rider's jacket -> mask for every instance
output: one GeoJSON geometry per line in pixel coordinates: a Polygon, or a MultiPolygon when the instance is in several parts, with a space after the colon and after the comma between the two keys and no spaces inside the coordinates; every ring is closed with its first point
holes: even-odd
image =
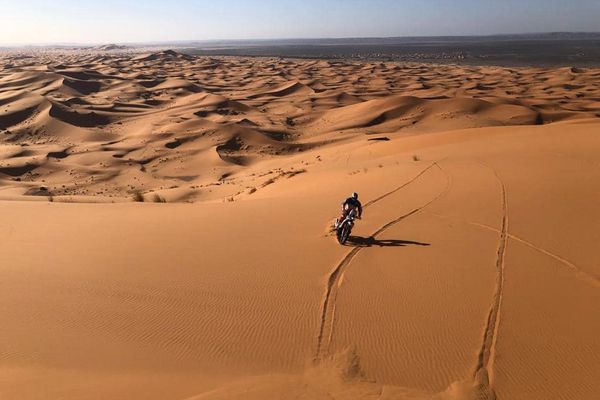
{"type": "Polygon", "coordinates": [[[347,206],[358,209],[358,216],[362,216],[362,205],[360,201],[359,200],[352,197],[349,197],[343,202],[342,206],[343,210],[345,210],[347,206]]]}

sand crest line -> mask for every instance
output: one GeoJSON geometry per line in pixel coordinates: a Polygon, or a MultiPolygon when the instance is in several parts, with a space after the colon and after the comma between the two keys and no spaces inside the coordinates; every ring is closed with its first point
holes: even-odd
{"type": "MultiPolygon", "coordinates": [[[[321,321],[317,338],[317,344],[314,361],[321,361],[328,353],[333,336],[334,321],[336,306],[337,291],[339,286],[338,282],[345,268],[364,247],[355,247],[338,263],[328,276],[326,289],[323,298],[321,310],[321,321]],[[325,351],[323,349],[323,340],[325,336],[328,337],[325,351]],[[327,335],[324,331],[328,330],[327,335]]],[[[425,172],[436,165],[446,176],[447,183],[444,189],[433,198],[423,205],[412,210],[385,224],[369,236],[374,237],[388,229],[399,222],[419,212],[446,194],[451,186],[451,177],[441,168],[437,162],[434,162],[411,180],[398,188],[366,204],[371,205],[389,195],[395,192],[413,182],[425,172]]]]}

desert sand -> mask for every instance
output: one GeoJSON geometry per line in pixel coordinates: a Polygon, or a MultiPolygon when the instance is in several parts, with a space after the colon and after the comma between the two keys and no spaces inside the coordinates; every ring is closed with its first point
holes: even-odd
{"type": "Polygon", "coordinates": [[[600,256],[600,69],[475,67],[447,65],[315,61],[269,58],[193,57],[168,51],[147,54],[57,53],[5,53],[0,60],[0,399],[593,399],[600,393],[600,256]],[[343,198],[357,190],[366,209],[347,246],[339,246],[330,228],[343,198]]]}

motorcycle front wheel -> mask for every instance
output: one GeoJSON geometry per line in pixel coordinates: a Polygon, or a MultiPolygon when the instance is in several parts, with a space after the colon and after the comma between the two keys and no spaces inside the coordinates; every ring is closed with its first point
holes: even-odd
{"type": "Polygon", "coordinates": [[[349,237],[351,230],[351,229],[350,225],[346,223],[341,229],[340,235],[338,237],[339,243],[343,245],[345,244],[349,237]]]}

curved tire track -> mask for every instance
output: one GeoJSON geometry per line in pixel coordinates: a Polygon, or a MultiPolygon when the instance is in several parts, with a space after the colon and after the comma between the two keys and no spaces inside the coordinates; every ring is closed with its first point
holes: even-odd
{"type": "MultiPolygon", "coordinates": [[[[333,336],[336,306],[337,293],[340,285],[340,279],[345,269],[356,256],[365,247],[356,247],[349,251],[344,257],[329,274],[321,308],[321,318],[314,361],[321,360],[328,355],[329,349],[333,336]]],[[[411,216],[420,212],[428,206],[446,194],[451,186],[451,177],[435,162],[434,162],[411,180],[399,187],[367,203],[365,207],[371,205],[396,192],[402,188],[413,182],[434,166],[436,166],[445,174],[447,182],[445,188],[432,199],[407,213],[400,216],[377,229],[371,236],[374,237],[388,229],[399,222],[411,216]]]]}
{"type": "Polygon", "coordinates": [[[439,169],[439,166],[437,162],[432,162],[429,166],[425,168],[419,173],[411,179],[405,183],[389,192],[386,193],[366,203],[362,208],[366,208],[395,193],[402,189],[416,180],[424,174],[430,169],[437,165],[439,169]]]}
{"type": "Polygon", "coordinates": [[[508,208],[506,190],[504,183],[501,179],[496,170],[488,166],[493,171],[501,189],[502,217],[499,241],[495,266],[496,266],[496,281],[492,303],[489,311],[486,325],[473,376],[475,382],[481,386],[487,394],[489,399],[496,399],[496,395],[492,385],[492,376],[498,332],[503,295],[504,283],[505,257],[507,244],[508,230],[508,208]]]}

